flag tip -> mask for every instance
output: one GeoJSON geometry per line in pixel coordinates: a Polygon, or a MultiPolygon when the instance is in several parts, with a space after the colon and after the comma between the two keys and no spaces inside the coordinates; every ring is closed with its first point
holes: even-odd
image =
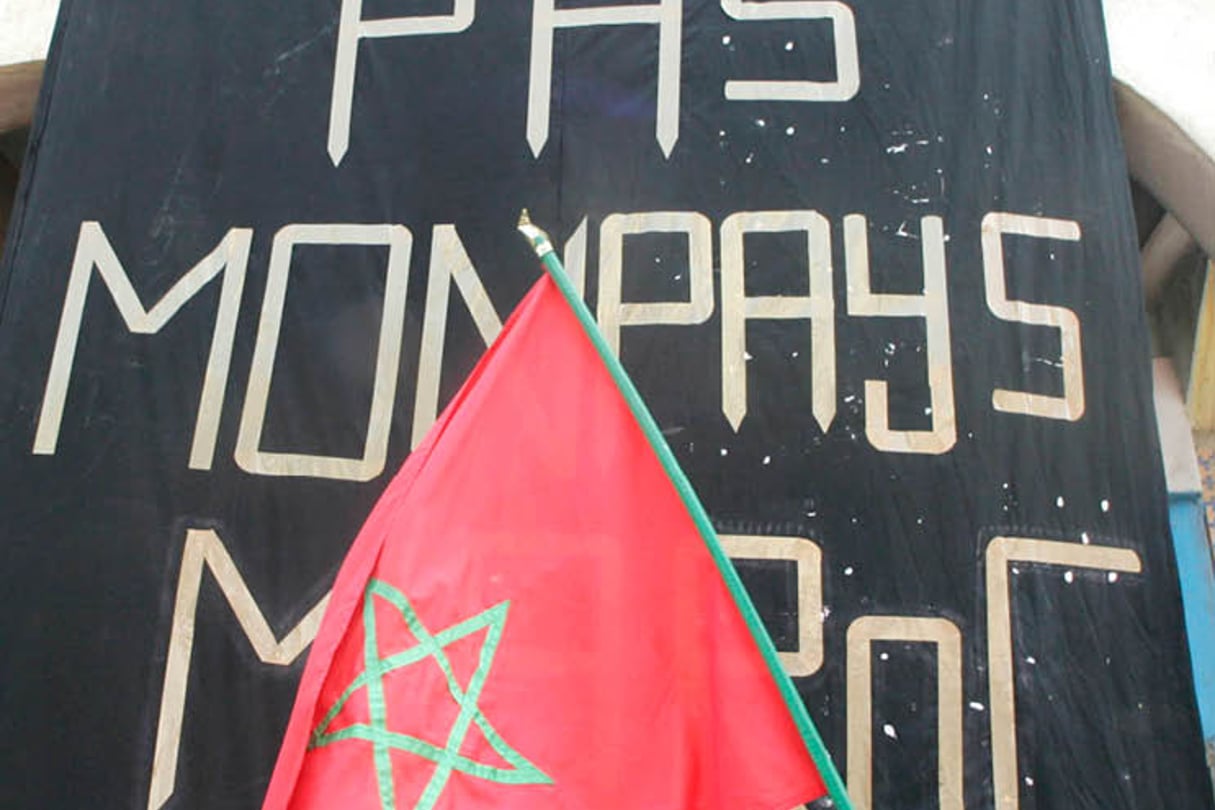
{"type": "Polygon", "coordinates": [[[517,227],[520,232],[528,239],[537,255],[541,259],[554,252],[549,235],[532,223],[528,210],[525,208],[521,211],[517,227]]]}

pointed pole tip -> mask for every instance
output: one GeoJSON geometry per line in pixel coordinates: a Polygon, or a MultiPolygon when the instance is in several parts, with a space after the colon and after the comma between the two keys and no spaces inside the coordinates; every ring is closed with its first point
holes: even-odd
{"type": "Polygon", "coordinates": [[[550,239],[546,233],[532,223],[527,209],[525,207],[521,212],[518,224],[518,230],[528,239],[537,255],[542,259],[554,252],[550,239]]]}

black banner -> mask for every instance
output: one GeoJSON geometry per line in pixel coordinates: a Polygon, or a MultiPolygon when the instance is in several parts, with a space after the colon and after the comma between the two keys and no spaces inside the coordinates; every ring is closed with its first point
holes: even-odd
{"type": "Polygon", "coordinates": [[[874,2],[710,0],[477,2],[473,0],[171,3],[66,0],[0,278],[0,580],[9,605],[0,618],[0,804],[6,807],[258,808],[307,651],[342,554],[386,483],[541,271],[513,227],[523,205],[549,230],[717,524],[860,808],[1210,808],[1151,405],[1148,348],[1127,184],[1110,95],[1099,0],[874,2]]]}

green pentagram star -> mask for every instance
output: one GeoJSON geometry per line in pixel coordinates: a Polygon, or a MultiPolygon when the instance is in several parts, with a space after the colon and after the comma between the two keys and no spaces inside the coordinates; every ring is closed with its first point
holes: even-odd
{"type": "Polygon", "coordinates": [[[366,588],[363,608],[365,669],[346,688],[312,733],[309,748],[317,748],[348,740],[361,740],[372,743],[379,794],[383,810],[396,810],[395,790],[390,757],[391,750],[405,751],[436,763],[437,767],[413,810],[431,810],[454,770],[501,784],[552,784],[552,780],[506,743],[482,714],[478,702],[504,629],[509,602],[500,603],[437,634],[430,634],[403,593],[384,582],[372,579],[366,588]],[[433,658],[444,675],[449,692],[460,709],[443,749],[418,738],[388,730],[384,678],[390,672],[433,658]],[[397,608],[418,644],[386,658],[380,658],[373,599],[376,595],[397,608]],[[466,690],[460,687],[444,649],[454,642],[488,627],[476,670],[466,690]],[[474,761],[458,753],[472,724],[477,725],[492,748],[511,768],[501,768],[474,761]],[[353,725],[330,732],[329,727],[356,690],[367,688],[370,723],[353,725]]]}

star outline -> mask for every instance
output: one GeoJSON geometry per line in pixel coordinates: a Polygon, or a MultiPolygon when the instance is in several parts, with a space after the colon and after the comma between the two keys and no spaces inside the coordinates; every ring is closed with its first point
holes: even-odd
{"type": "Polygon", "coordinates": [[[485,717],[477,705],[504,630],[511,602],[503,601],[434,635],[427,629],[404,593],[382,580],[371,579],[365,591],[363,609],[364,639],[364,671],[353,679],[323,717],[310,736],[309,750],[348,740],[362,740],[371,743],[382,810],[396,810],[395,784],[392,773],[391,750],[405,751],[434,762],[437,766],[413,810],[432,810],[454,771],[502,784],[531,785],[553,784],[553,780],[507,743],[485,717]],[[460,708],[444,747],[387,729],[387,709],[383,680],[387,674],[433,657],[442,672],[450,695],[460,708]],[[399,612],[418,644],[386,658],[380,658],[374,597],[383,599],[399,612]],[[482,629],[487,630],[475,671],[466,690],[461,688],[444,650],[451,644],[482,629]],[[480,763],[458,753],[471,726],[476,724],[493,750],[512,767],[504,768],[480,763]],[[333,732],[327,730],[354,694],[360,688],[368,689],[369,723],[349,725],[333,732]]]}

